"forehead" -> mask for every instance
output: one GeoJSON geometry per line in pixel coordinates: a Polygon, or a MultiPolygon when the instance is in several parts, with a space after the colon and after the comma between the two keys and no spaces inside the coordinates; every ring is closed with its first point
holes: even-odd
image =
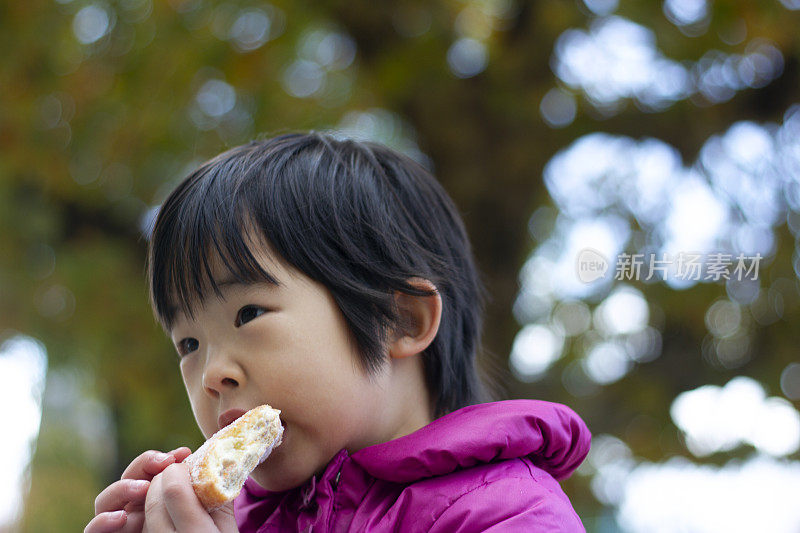
{"type": "MultiPolygon", "coordinates": [[[[294,269],[276,252],[270,243],[260,236],[255,236],[252,230],[243,235],[247,250],[262,269],[279,283],[282,278],[291,277],[294,269]]],[[[210,252],[206,254],[211,278],[220,286],[234,285],[238,278],[242,277],[246,281],[254,281],[248,279],[247,273],[236,267],[240,262],[229,256],[223,257],[217,252],[210,252]]]]}
{"type": "Polygon", "coordinates": [[[246,237],[247,249],[252,258],[222,256],[219,252],[213,253],[207,251],[200,259],[199,264],[183,264],[183,294],[181,294],[177,283],[173,282],[170,288],[168,302],[168,311],[176,322],[187,317],[191,318],[196,307],[204,307],[207,301],[212,298],[224,300],[226,295],[233,291],[248,287],[259,286],[273,290],[277,292],[290,283],[303,278],[302,274],[290,265],[276,253],[270,244],[261,238],[254,238],[251,231],[246,237]],[[254,260],[266,276],[252,266],[254,260]]]}

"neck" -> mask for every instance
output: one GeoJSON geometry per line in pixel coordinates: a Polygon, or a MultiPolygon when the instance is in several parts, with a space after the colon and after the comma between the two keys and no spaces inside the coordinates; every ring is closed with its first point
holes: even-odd
{"type": "Polygon", "coordinates": [[[424,367],[422,354],[413,356],[391,360],[392,370],[397,379],[395,380],[388,410],[393,416],[394,422],[388,432],[389,437],[385,440],[392,440],[410,434],[433,421],[429,391],[425,382],[424,367]]]}
{"type": "Polygon", "coordinates": [[[421,354],[403,358],[391,358],[382,372],[388,373],[383,382],[380,399],[376,399],[376,408],[370,426],[357,444],[348,448],[348,452],[352,453],[360,449],[392,440],[412,433],[432,422],[433,418],[430,401],[430,397],[425,381],[423,362],[421,354]]]}

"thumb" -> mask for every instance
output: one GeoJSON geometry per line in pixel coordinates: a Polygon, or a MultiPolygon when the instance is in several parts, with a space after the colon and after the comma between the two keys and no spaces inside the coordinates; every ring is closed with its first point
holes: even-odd
{"type": "Polygon", "coordinates": [[[233,501],[230,501],[220,508],[210,513],[211,518],[221,533],[238,533],[238,527],[234,515],[233,501]]]}

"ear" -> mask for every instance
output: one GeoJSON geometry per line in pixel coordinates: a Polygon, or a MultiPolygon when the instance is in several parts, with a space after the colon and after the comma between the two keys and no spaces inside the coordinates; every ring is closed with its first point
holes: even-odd
{"type": "Polygon", "coordinates": [[[402,358],[418,354],[425,350],[431,343],[438,332],[442,310],[442,299],[433,283],[423,278],[410,278],[409,283],[418,288],[437,292],[431,296],[415,296],[399,292],[395,292],[395,301],[399,312],[406,327],[396,330],[389,346],[389,355],[394,358],[402,358]]]}

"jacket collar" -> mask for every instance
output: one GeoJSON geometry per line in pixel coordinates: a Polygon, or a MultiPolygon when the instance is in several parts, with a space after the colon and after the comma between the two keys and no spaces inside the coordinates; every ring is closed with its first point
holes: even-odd
{"type": "Polygon", "coordinates": [[[425,478],[447,474],[460,469],[499,460],[527,457],[537,466],[545,470],[558,480],[568,477],[581,463],[589,451],[591,435],[583,421],[570,409],[564,405],[538,400],[511,400],[469,406],[448,414],[413,433],[388,442],[368,447],[352,454],[350,458],[373,477],[393,482],[406,483],[425,478]]]}

